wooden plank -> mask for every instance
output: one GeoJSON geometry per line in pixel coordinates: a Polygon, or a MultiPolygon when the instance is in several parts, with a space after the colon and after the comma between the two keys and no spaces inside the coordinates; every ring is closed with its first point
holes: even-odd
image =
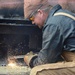
{"type": "Polygon", "coordinates": [[[75,75],[75,67],[71,68],[67,68],[57,69],[50,70],[52,69],[45,70],[45,69],[39,72],[37,72],[37,75],[75,75]]]}
{"type": "Polygon", "coordinates": [[[31,69],[29,67],[25,66],[14,66],[16,67],[2,66],[4,67],[0,67],[0,75],[28,75],[29,74],[31,69]]]}

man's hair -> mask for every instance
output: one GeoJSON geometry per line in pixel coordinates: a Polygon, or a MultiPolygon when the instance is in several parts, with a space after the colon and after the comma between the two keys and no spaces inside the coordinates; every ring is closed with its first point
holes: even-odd
{"type": "Polygon", "coordinates": [[[50,4],[49,4],[48,0],[24,0],[24,2],[25,4],[24,4],[24,14],[25,14],[25,18],[29,18],[29,16],[31,16],[31,14],[35,14],[38,9],[41,9],[44,10],[45,12],[48,12],[49,11],[49,8],[47,8],[50,4]],[[46,8],[46,9],[45,9],[46,8]]]}
{"type": "Polygon", "coordinates": [[[44,8],[39,8],[42,10],[48,13],[52,8],[52,6],[50,5],[44,8]]]}
{"type": "Polygon", "coordinates": [[[39,7],[28,16],[31,17],[31,16],[36,14],[38,9],[40,9],[47,13],[51,10],[52,6],[50,5],[44,7],[43,5],[43,8],[41,4],[40,6],[37,6],[39,7]]]}

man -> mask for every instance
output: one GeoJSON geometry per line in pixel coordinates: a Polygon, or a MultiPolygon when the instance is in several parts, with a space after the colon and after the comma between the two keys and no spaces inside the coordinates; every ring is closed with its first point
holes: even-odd
{"type": "Polygon", "coordinates": [[[42,38],[42,48],[39,53],[35,55],[36,54],[29,54],[25,55],[24,61],[31,67],[33,67],[39,65],[51,63],[55,63],[63,60],[63,57],[61,56],[64,51],[67,52],[73,52],[71,53],[75,52],[75,15],[72,13],[66,10],[63,10],[61,6],[59,5],[57,5],[53,7],[49,5],[47,0],[28,0],[30,1],[25,0],[25,18],[26,18],[32,21],[32,24],[34,24],[38,26],[40,28],[42,28],[43,37],[42,38]]]}

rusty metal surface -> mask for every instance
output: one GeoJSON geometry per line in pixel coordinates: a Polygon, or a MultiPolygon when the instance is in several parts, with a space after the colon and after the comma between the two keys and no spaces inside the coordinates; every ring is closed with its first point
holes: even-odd
{"type": "Polygon", "coordinates": [[[0,8],[4,7],[9,8],[15,8],[13,7],[19,6],[17,7],[22,6],[24,5],[22,5],[24,2],[24,0],[0,0],[0,8]],[[15,5],[16,5],[17,6],[15,6],[15,5]]]}
{"type": "Polygon", "coordinates": [[[75,0],[48,0],[51,6],[52,5],[53,6],[57,4],[60,4],[63,8],[75,13],[75,0]]]}
{"type": "Polygon", "coordinates": [[[24,8],[24,0],[0,0],[0,18],[4,18],[5,16],[5,18],[10,17],[16,17],[23,18],[24,14],[23,10],[24,8]]]}
{"type": "MultiPolygon", "coordinates": [[[[15,18],[13,17],[18,18],[24,18],[24,13],[25,15],[24,10],[25,12],[24,7],[25,5],[24,4],[25,0],[0,0],[0,18],[5,18],[10,17],[15,18]]],[[[74,3],[75,5],[75,0],[68,0],[70,1],[66,0],[48,0],[50,4],[50,5],[55,6],[53,5],[59,4],[64,8],[69,10],[75,13],[75,7],[74,3]]]]}

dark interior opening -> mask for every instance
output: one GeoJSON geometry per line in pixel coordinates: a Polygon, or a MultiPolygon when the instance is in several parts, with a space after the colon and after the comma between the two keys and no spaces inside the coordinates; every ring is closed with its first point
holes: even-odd
{"type": "MultiPolygon", "coordinates": [[[[6,23],[1,23],[0,26],[0,60],[1,58],[0,63],[1,63],[0,66],[2,64],[3,66],[3,61],[5,65],[7,63],[7,59],[11,56],[25,55],[27,53],[31,51],[35,52],[34,53],[38,52],[41,48],[42,43],[41,45],[42,39],[42,34],[41,30],[37,27],[31,24],[30,22],[29,25],[27,21],[25,24],[17,24],[15,23],[13,24],[14,21],[12,21],[12,24],[6,23]]],[[[15,22],[17,22],[16,20],[15,22]]]]}

